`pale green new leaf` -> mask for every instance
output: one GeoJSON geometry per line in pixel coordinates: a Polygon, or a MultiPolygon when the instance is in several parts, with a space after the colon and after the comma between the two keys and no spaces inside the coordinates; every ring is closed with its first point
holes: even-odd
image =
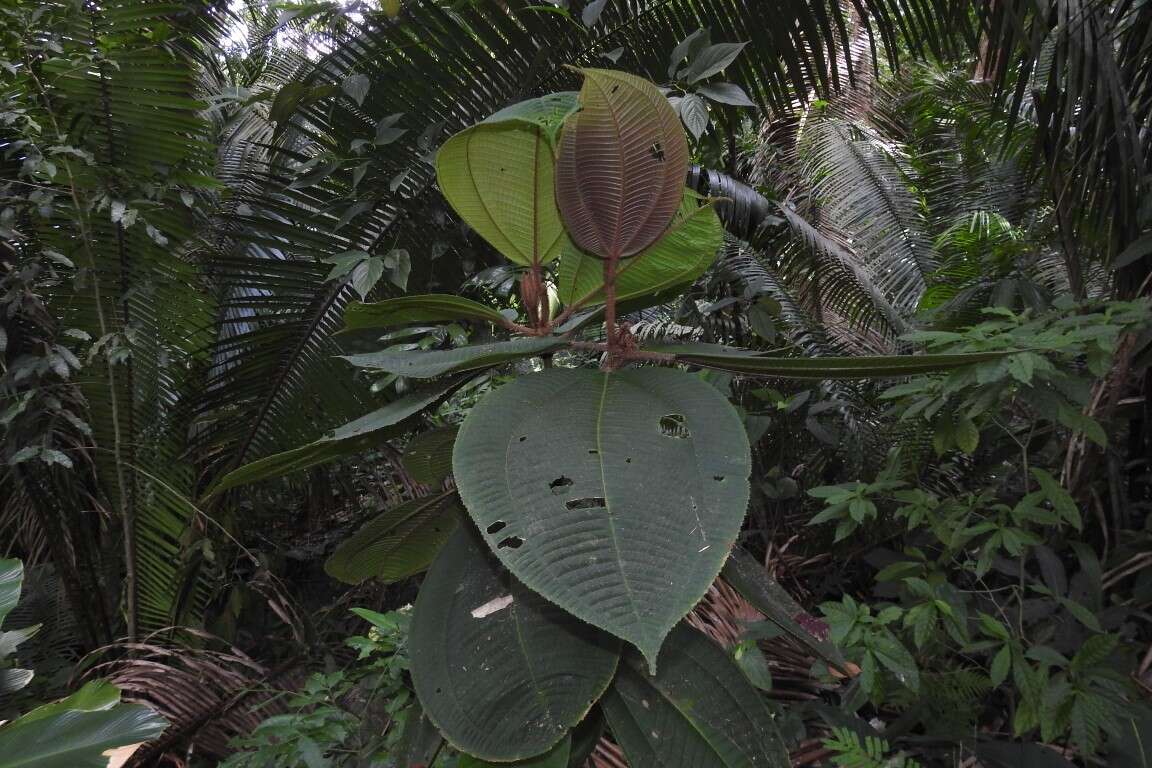
{"type": "MultiPolygon", "coordinates": [[[[624,301],[690,284],[711,266],[723,241],[723,231],[712,202],[698,205],[698,196],[686,190],[681,206],[667,232],[655,243],[637,255],[620,261],[617,268],[616,285],[617,301],[624,301]]],[[[559,264],[557,276],[557,293],[562,303],[589,306],[603,303],[603,261],[583,253],[569,242],[564,248],[559,264]]]]}
{"type": "Polygon", "coordinates": [[[555,171],[554,130],[570,108],[572,99],[557,95],[509,108],[455,135],[443,144],[436,157],[437,181],[446,199],[466,223],[511,261],[523,265],[548,262],[558,254],[564,234],[553,191],[555,171]]]}

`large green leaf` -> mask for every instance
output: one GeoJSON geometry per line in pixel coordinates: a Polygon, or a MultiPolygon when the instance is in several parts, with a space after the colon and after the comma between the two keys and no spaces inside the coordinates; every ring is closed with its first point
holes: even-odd
{"type": "Polygon", "coordinates": [[[415,606],[411,634],[411,669],[415,688],[426,713],[454,747],[483,759],[504,762],[538,756],[556,745],[580,721],[611,682],[620,652],[618,641],[562,611],[509,576],[470,525],[461,526],[440,553],[424,581],[415,606]]]}
{"type": "Polygon", "coordinates": [[[388,434],[387,430],[423,410],[445,396],[457,382],[449,382],[437,387],[406,395],[362,417],[340,427],[324,438],[300,447],[269,456],[236,469],[223,477],[209,490],[208,496],[213,496],[240,485],[278,477],[360,452],[378,444],[388,434]]]}
{"type": "Polygon", "coordinates": [[[494,343],[478,344],[447,350],[386,350],[378,352],[344,356],[349,362],[358,367],[370,368],[413,378],[432,378],[451,372],[460,372],[491,367],[523,358],[543,354],[558,349],[567,343],[558,337],[524,337],[494,343]]]}
{"type": "Polygon", "coordinates": [[[809,614],[773,579],[768,576],[764,568],[754,558],[741,548],[737,547],[732,552],[722,572],[726,581],[780,630],[832,665],[843,670],[846,662],[839,650],[828,638],[828,626],[809,614]]]}
{"type": "Polygon", "coordinates": [[[465,319],[478,319],[500,324],[504,318],[497,310],[466,298],[449,294],[428,294],[407,296],[371,303],[352,303],[345,312],[345,330],[386,328],[414,323],[441,322],[465,319]]]}
{"type": "Polygon", "coordinates": [[[444,196],[465,222],[512,262],[524,265],[547,262],[557,256],[564,234],[554,196],[555,157],[553,144],[555,127],[571,108],[571,98],[561,95],[537,99],[526,105],[515,105],[453,136],[443,144],[436,157],[437,180],[444,196]]]}
{"type": "Polygon", "coordinates": [[[521,581],[567,611],[636,645],[653,664],[665,635],[702,597],[722,566],[743,521],[749,494],[750,451],[740,419],[721,394],[697,376],[675,370],[648,368],[612,372],[555,369],[520,378],[491,393],[474,408],[460,430],[454,455],[454,473],[463,501],[497,555],[521,581]]]}
{"type": "Polygon", "coordinates": [[[799,379],[853,379],[899,377],[946,371],[963,366],[986,362],[1003,357],[1007,352],[841,357],[801,357],[789,358],[766,356],[762,353],[710,344],[649,345],[648,350],[674,355],[676,360],[705,367],[746,374],[799,379]]]}
{"type": "Polygon", "coordinates": [[[561,136],[556,169],[556,200],[570,237],[579,248],[602,258],[620,258],[640,253],[658,239],[669,226],[680,204],[688,165],[688,145],[678,117],[662,93],[649,81],[617,71],[583,68],[584,84],[580,94],[580,109],[567,117],[561,136]]]}
{"type": "Polygon", "coordinates": [[[571,736],[566,736],[563,740],[546,753],[531,758],[510,763],[505,762],[495,763],[483,760],[465,754],[461,755],[458,764],[458,768],[500,768],[504,766],[511,768],[568,768],[571,749],[571,736]]]}
{"type": "MultiPolygon", "coordinates": [[[[690,191],[684,193],[682,204],[667,232],[658,240],[642,252],[620,262],[616,275],[616,293],[618,302],[690,284],[709,268],[723,242],[723,230],[712,204],[699,205],[697,196],[690,191]]],[[[570,243],[563,250],[557,274],[557,293],[563,303],[599,304],[603,302],[603,273],[601,260],[582,253],[570,243]]]]}
{"type": "Polygon", "coordinates": [[[656,768],[670,765],[679,768],[788,767],[789,758],[772,717],[757,691],[725,652],[697,630],[682,624],[671,633],[660,655],[658,676],[645,675],[637,659],[622,664],[612,687],[604,696],[601,705],[614,735],[623,749],[631,768],[656,768]]]}
{"type": "Polygon", "coordinates": [[[453,425],[423,432],[412,439],[405,449],[403,463],[411,478],[417,482],[430,485],[439,483],[451,474],[453,449],[458,431],[458,426],[453,425]]]}
{"type": "Polygon", "coordinates": [[[0,727],[0,768],[106,768],[108,760],[102,753],[118,747],[150,740],[162,734],[168,723],[147,706],[119,704],[119,690],[105,683],[91,683],[66,699],[46,705],[0,727]]]}
{"type": "Polygon", "coordinates": [[[357,584],[371,577],[393,582],[425,570],[456,527],[463,510],[456,493],[452,491],[416,499],[391,508],[367,523],[338,547],[325,563],[325,570],[330,576],[346,583],[357,584]]]}

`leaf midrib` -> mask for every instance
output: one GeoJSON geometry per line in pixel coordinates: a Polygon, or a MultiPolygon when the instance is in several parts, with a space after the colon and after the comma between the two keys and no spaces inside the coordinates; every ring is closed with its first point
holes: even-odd
{"type": "Polygon", "coordinates": [[[608,389],[611,379],[611,374],[604,373],[602,390],[597,410],[596,429],[597,463],[600,471],[601,485],[604,491],[605,509],[613,549],[615,553],[615,562],[627,594],[629,605],[637,621],[638,628],[643,630],[644,624],[637,607],[635,595],[623,565],[623,557],[616,530],[614,506],[609,496],[604,459],[605,453],[602,437],[602,428],[608,389]]]}

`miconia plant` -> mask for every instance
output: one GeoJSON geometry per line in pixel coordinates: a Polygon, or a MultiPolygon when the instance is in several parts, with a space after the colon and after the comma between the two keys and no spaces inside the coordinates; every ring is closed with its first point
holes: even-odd
{"type": "MultiPolygon", "coordinates": [[[[213,492],[314,465],[360,449],[466,388],[490,387],[460,425],[444,425],[411,443],[403,462],[420,482],[448,486],[383,512],[338,548],[327,565],[330,575],[353,584],[372,577],[391,581],[430,568],[414,608],[411,674],[426,716],[471,765],[519,760],[532,765],[564,765],[580,737],[606,722],[633,765],[764,766],[787,764],[776,728],[755,689],[728,655],[682,622],[725,568],[749,502],[750,446],[742,420],[718,388],[680,365],[801,378],[897,375],[956,367],[988,355],[784,359],[713,344],[641,345],[617,319],[619,306],[650,306],[682,292],[710,267],[724,240],[714,203],[686,189],[689,148],[678,116],[654,84],[620,72],[588,69],[580,93],[559,93],[513,105],[448,139],[436,156],[437,177],[444,196],[468,225],[513,264],[521,286],[517,314],[453,295],[407,296],[349,308],[346,328],[360,332],[413,324],[467,322],[506,331],[509,336],[427,351],[408,344],[344,357],[369,373],[431,383],[309,445],[239,468],[218,482],[213,492]],[[492,369],[535,356],[549,361],[542,369],[493,387],[492,369]],[[572,364],[590,354],[600,357],[599,369],[572,364]],[[585,329],[603,317],[603,341],[585,329]]],[[[792,609],[772,604],[766,614],[824,658],[838,659],[794,622],[792,609]]],[[[753,596],[779,602],[757,585],[753,596]]]]}

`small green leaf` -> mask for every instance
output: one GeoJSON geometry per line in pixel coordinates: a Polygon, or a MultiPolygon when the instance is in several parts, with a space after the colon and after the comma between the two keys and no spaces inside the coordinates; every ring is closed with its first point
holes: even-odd
{"type": "Polygon", "coordinates": [[[997,687],[1003,683],[1007,678],[1010,671],[1012,656],[1010,646],[1004,645],[993,659],[990,672],[991,681],[993,686],[997,687]]]}
{"type": "Polygon", "coordinates": [[[1078,530],[1082,529],[1082,520],[1078,506],[1071,496],[1057,480],[1050,473],[1040,468],[1032,467],[1030,472],[1040,485],[1043,492],[1060,516],[1078,530]]]}
{"type": "Polygon", "coordinates": [[[711,119],[706,103],[703,98],[694,94],[689,94],[682,99],[679,106],[680,115],[685,125],[694,138],[699,140],[707,129],[711,119]]]}
{"type": "Polygon", "coordinates": [[[379,257],[371,257],[361,261],[354,266],[350,275],[350,283],[355,291],[360,295],[361,301],[365,299],[382,276],[384,272],[383,260],[379,257]]]}
{"type": "Polygon", "coordinates": [[[341,85],[342,91],[360,106],[362,106],[371,84],[371,80],[367,75],[356,73],[348,76],[344,79],[341,85]]]}
{"type": "Polygon", "coordinates": [[[747,43],[723,43],[708,46],[701,51],[688,68],[683,77],[688,83],[694,83],[707,78],[722,71],[735,60],[747,43]]]}
{"type": "Polygon", "coordinates": [[[696,92],[716,102],[735,106],[750,107],[757,107],[758,105],[750,99],[746,93],[740,86],[730,83],[712,83],[699,86],[696,92]]]}

